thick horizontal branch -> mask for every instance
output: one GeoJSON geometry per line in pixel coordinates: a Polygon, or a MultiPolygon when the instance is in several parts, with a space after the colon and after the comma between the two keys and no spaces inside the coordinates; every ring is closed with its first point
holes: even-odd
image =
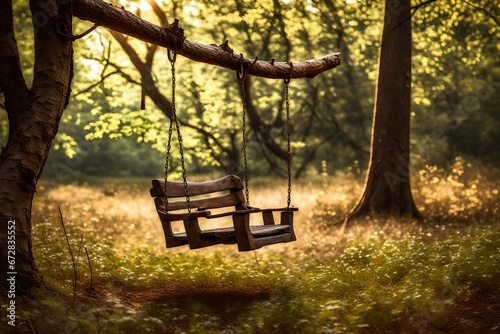
{"type": "MultiPolygon", "coordinates": [[[[90,21],[107,28],[133,37],[143,41],[171,49],[177,48],[177,53],[192,60],[235,70],[240,67],[240,55],[234,52],[226,43],[220,46],[204,44],[184,39],[182,30],[174,25],[166,26],[159,26],[144,20],[122,8],[116,7],[101,0],[73,0],[74,15],[83,20],[90,21]]],[[[311,78],[323,72],[340,65],[340,53],[333,53],[322,57],[300,62],[293,62],[293,71],[292,78],[311,78]]],[[[248,69],[248,74],[256,76],[277,79],[284,79],[290,76],[290,66],[285,62],[264,61],[260,60],[248,69]]],[[[246,68],[255,60],[244,58],[242,65],[246,68]]]]}

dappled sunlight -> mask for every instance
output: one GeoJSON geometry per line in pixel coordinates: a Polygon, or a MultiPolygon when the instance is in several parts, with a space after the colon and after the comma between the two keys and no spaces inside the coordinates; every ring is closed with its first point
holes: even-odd
{"type": "Polygon", "coordinates": [[[427,165],[421,170],[418,173],[415,196],[419,209],[424,215],[431,216],[444,220],[450,219],[454,217],[459,217],[464,220],[473,219],[486,219],[498,215],[500,208],[498,204],[500,184],[498,181],[493,181],[485,179],[478,168],[467,162],[461,157],[457,157],[449,172],[434,166],[427,165]]]}

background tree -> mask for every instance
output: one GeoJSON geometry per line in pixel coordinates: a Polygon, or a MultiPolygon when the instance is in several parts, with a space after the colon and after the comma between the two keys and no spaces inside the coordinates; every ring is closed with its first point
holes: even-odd
{"type": "Polygon", "coordinates": [[[349,218],[370,213],[404,214],[419,217],[420,215],[415,205],[411,194],[409,166],[410,150],[410,116],[411,94],[411,36],[410,1],[401,1],[387,0],[385,4],[385,13],[379,59],[379,70],[375,95],[375,102],[371,144],[371,153],[366,182],[362,197],[353,211],[349,214],[349,218]]]}
{"type": "MultiPolygon", "coordinates": [[[[381,213],[421,217],[412,197],[410,183],[410,135],[412,66],[411,47],[412,37],[411,18],[417,9],[435,1],[424,2],[416,5],[412,14],[410,1],[404,1],[386,0],[384,22],[380,48],[378,77],[375,93],[375,101],[370,158],[364,190],[359,202],[345,220],[372,213],[381,213]]],[[[468,114],[459,109],[456,116],[457,110],[452,110],[455,128],[468,114]]],[[[498,27],[498,21],[487,10],[481,9],[493,18],[498,27]]],[[[442,34],[441,38],[447,40],[450,32],[442,34]]],[[[474,101],[473,109],[478,110],[478,101],[474,101]]],[[[486,92],[485,101],[491,96],[490,92],[486,92]]],[[[464,7],[460,8],[453,14],[458,16],[459,11],[464,7]]],[[[489,84],[484,88],[491,89],[489,84]]],[[[474,10],[479,8],[473,5],[474,10]]],[[[443,137],[441,132],[438,136],[443,137]]],[[[452,71],[449,75],[454,75],[452,71]]]]}
{"type": "MultiPolygon", "coordinates": [[[[7,143],[0,156],[0,217],[2,226],[6,228],[8,221],[16,221],[16,267],[18,287],[20,291],[28,291],[32,287],[36,288],[42,285],[42,278],[35,265],[31,244],[31,211],[33,197],[53,139],[56,134],[60,118],[69,98],[73,64],[72,59],[72,42],[68,37],[72,32],[72,16],[70,6],[58,5],[54,2],[42,3],[34,1],[30,3],[31,12],[39,14],[39,21],[35,21],[35,56],[32,87],[28,88],[22,72],[14,31],[12,1],[5,1],[0,4],[0,86],[5,99],[5,106],[9,119],[9,134],[7,143]]],[[[7,258],[6,235],[3,229],[1,239],[2,243],[0,253],[5,260],[7,258]]],[[[2,261],[2,276],[9,272],[7,262],[2,261]]]]}

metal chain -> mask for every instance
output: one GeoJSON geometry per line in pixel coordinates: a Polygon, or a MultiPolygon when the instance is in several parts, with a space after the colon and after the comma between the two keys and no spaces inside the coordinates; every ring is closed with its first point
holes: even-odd
{"type": "Polygon", "coordinates": [[[244,179],[245,187],[246,205],[250,205],[249,191],[248,182],[248,168],[247,153],[246,130],[246,116],[247,112],[246,101],[246,86],[244,78],[241,82],[241,86],[243,106],[242,127],[242,137],[243,147],[244,169],[244,179]]]}
{"type": "Polygon", "coordinates": [[[255,58],[254,62],[249,65],[246,69],[243,69],[243,55],[241,54],[240,62],[239,67],[236,71],[237,78],[240,82],[242,98],[243,113],[242,120],[242,134],[244,166],[244,178],[245,190],[246,204],[250,205],[249,191],[248,182],[248,168],[247,153],[246,130],[246,123],[247,107],[246,84],[245,82],[248,69],[258,60],[255,58]]]}
{"type": "Polygon", "coordinates": [[[168,203],[168,191],[167,187],[168,175],[169,162],[171,145],[172,129],[173,124],[172,120],[172,116],[171,115],[168,133],[168,139],[166,153],[165,161],[164,174],[164,182],[165,180],[164,187],[164,206],[166,211],[167,211],[168,203]]]}
{"type": "Polygon", "coordinates": [[[289,85],[293,71],[293,62],[288,62],[291,68],[289,78],[284,80],[285,86],[285,93],[286,115],[286,122],[287,144],[287,176],[288,180],[287,199],[287,208],[289,208],[291,204],[291,139],[291,133],[290,114],[289,91],[289,85]]]}
{"type": "Polygon", "coordinates": [[[175,123],[176,131],[178,139],[181,162],[182,174],[188,213],[191,214],[190,198],[187,180],[182,138],[180,130],[180,124],[178,118],[177,119],[175,94],[176,88],[175,67],[175,63],[177,54],[175,49],[173,50],[168,49],[167,52],[168,58],[171,65],[172,79],[171,78],[172,88],[172,94],[171,103],[172,105],[169,129],[165,169],[165,190],[164,188],[165,196],[165,209],[167,209],[168,202],[167,193],[167,184],[169,161],[173,123],[175,123]]]}

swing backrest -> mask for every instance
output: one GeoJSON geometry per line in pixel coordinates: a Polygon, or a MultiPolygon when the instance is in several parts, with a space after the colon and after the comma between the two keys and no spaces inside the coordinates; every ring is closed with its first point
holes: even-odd
{"type": "MultiPolygon", "coordinates": [[[[189,206],[192,212],[201,211],[220,208],[231,207],[231,210],[240,210],[244,208],[246,202],[241,179],[234,175],[229,175],[216,180],[203,182],[188,182],[188,190],[190,199],[189,206]]],[[[186,198],[185,187],[183,181],[167,181],[167,193],[168,203],[166,211],[164,207],[165,187],[165,181],[156,179],[152,181],[152,187],[150,190],[151,196],[155,198],[155,204],[158,210],[167,213],[180,210],[188,210],[188,205],[186,198]]]]}

